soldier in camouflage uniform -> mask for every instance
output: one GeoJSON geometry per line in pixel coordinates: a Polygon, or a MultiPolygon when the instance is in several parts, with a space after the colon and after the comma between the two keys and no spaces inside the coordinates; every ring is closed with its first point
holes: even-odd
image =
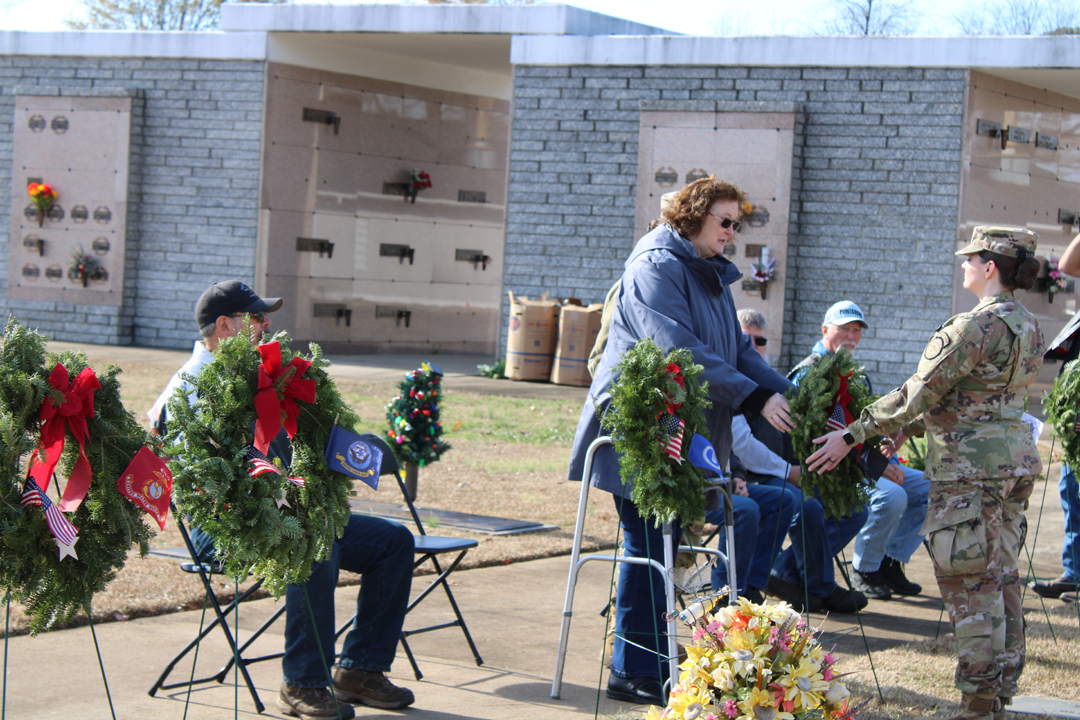
{"type": "Polygon", "coordinates": [[[959,659],[955,679],[964,697],[958,720],[1005,720],[1004,706],[1016,693],[1025,651],[1018,553],[1027,530],[1023,512],[1042,466],[1032,434],[1021,420],[1028,388],[1039,374],[1044,342],[1035,317],[1014,298],[1012,290],[1031,288],[1039,267],[1033,256],[1038,235],[1021,228],[977,227],[970,243],[955,254],[966,256],[964,285],[981,300],[972,311],[955,315],[936,331],[925,348],[916,373],[901,387],[870,406],[843,431],[834,432],[815,440],[824,444],[805,463],[810,471],[831,469],[855,445],[872,436],[886,435],[885,454],[893,454],[908,436],[926,433],[928,441],[927,476],[932,480],[927,517],[923,528],[942,596],[948,608],[958,644],[959,659]]]}

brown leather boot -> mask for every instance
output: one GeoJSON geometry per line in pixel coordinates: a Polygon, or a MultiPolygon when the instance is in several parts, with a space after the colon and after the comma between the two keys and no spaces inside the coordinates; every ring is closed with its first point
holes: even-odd
{"type": "MultiPolygon", "coordinates": [[[[963,693],[960,711],[944,720],[1002,720],[996,715],[999,711],[1003,713],[1001,702],[996,694],[975,694],[963,693]]],[[[915,720],[942,720],[944,719],[928,716],[924,716],[915,720]]]]}
{"type": "Polygon", "coordinates": [[[993,713],[994,720],[1007,720],[1008,716],[1006,706],[1012,704],[1012,697],[1008,697],[998,696],[998,709],[995,709],[993,713]]]}

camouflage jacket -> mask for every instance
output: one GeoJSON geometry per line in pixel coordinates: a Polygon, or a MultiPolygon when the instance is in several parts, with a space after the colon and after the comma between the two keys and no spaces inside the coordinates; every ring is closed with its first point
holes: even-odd
{"type": "Polygon", "coordinates": [[[938,329],[927,344],[916,372],[904,385],[866,408],[848,430],[859,443],[867,437],[902,429],[908,435],[928,434],[927,476],[933,481],[948,481],[1022,476],[1041,472],[1042,467],[1032,434],[1021,421],[1028,389],[1040,371],[1044,343],[1036,318],[1006,290],[979,303],[972,311],[954,316],[938,329]]]}

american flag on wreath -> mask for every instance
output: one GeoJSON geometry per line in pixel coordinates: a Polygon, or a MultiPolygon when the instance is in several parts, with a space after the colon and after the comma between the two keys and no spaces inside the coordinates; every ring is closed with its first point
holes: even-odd
{"type": "Polygon", "coordinates": [[[850,422],[850,416],[838,400],[833,406],[832,411],[828,418],[826,423],[827,427],[830,431],[845,430],[850,422]]]}
{"type": "Polygon", "coordinates": [[[665,435],[664,446],[665,451],[669,458],[681,465],[682,461],[681,451],[685,425],[684,420],[671,413],[663,413],[658,418],[662,431],[665,435]]]}
{"type": "MultiPolygon", "coordinates": [[[[268,472],[280,475],[284,473],[274,464],[269,459],[266,455],[253,446],[249,445],[246,452],[247,460],[251,463],[252,467],[248,471],[248,475],[252,477],[257,477],[268,472]]],[[[301,477],[285,476],[289,481],[301,487],[305,487],[305,479],[301,477]]]]}
{"type": "Polygon", "coordinates": [[[77,538],[78,530],[67,519],[60,510],[51,500],[48,495],[42,492],[34,479],[28,478],[20,503],[24,506],[38,506],[43,508],[50,531],[64,545],[71,546],[77,538]]]}

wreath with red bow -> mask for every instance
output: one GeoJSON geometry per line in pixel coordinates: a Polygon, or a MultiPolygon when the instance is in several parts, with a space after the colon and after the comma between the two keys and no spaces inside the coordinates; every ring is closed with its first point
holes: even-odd
{"type": "Polygon", "coordinates": [[[617,378],[611,388],[612,403],[601,419],[602,425],[612,436],[619,458],[623,483],[633,481],[632,499],[643,517],[653,516],[657,525],[678,520],[688,523],[703,519],[705,512],[705,491],[708,486],[700,470],[685,459],[690,443],[682,440],[707,430],[703,410],[711,404],[707,399],[707,383],[697,381],[704,368],[693,362],[692,352],[682,348],[673,350],[666,355],[650,338],[644,338],[624,354],[616,368],[617,378]]]}
{"type": "Polygon", "coordinates": [[[6,597],[24,603],[32,634],[69,621],[79,610],[88,609],[94,594],[101,591],[124,565],[130,548],[136,543],[145,556],[152,533],[143,510],[117,490],[117,480],[140,448],[152,440],[134,417],[124,409],[120,395],[119,368],[110,365],[97,375],[82,353],[70,352],[46,356],[46,338],[9,318],[0,350],[0,499],[0,581],[6,597]],[[60,483],[52,484],[54,473],[67,479],[62,498],[57,497],[60,483]]]}
{"type": "MultiPolygon", "coordinates": [[[[846,426],[877,398],[868,391],[863,371],[846,349],[842,348],[837,353],[825,355],[801,376],[797,388],[787,394],[795,426],[791,433],[792,449],[797,459],[805,459],[819,448],[814,439],[846,426]]],[[[861,445],[842,459],[836,467],[823,473],[805,472],[801,475],[801,487],[806,497],[819,497],[828,518],[841,518],[864,507],[873,484],[856,462],[861,445]]]]}
{"type": "Polygon", "coordinates": [[[316,344],[309,345],[309,357],[292,354],[289,335],[280,331],[264,344],[256,345],[242,335],[221,341],[213,359],[197,376],[186,378],[196,389],[189,398],[180,388],[169,402],[169,431],[165,445],[174,482],[173,497],[181,511],[191,515],[191,527],[199,527],[214,538],[215,554],[229,576],[246,577],[249,573],[261,578],[269,591],[280,596],[288,584],[306,581],[315,562],[329,558],[333,543],[348,522],[352,479],[328,469],[324,454],[334,424],[354,431],[359,420],[342,400],[326,369],[330,364],[316,344]],[[282,429],[290,442],[281,443],[282,429]]]}

